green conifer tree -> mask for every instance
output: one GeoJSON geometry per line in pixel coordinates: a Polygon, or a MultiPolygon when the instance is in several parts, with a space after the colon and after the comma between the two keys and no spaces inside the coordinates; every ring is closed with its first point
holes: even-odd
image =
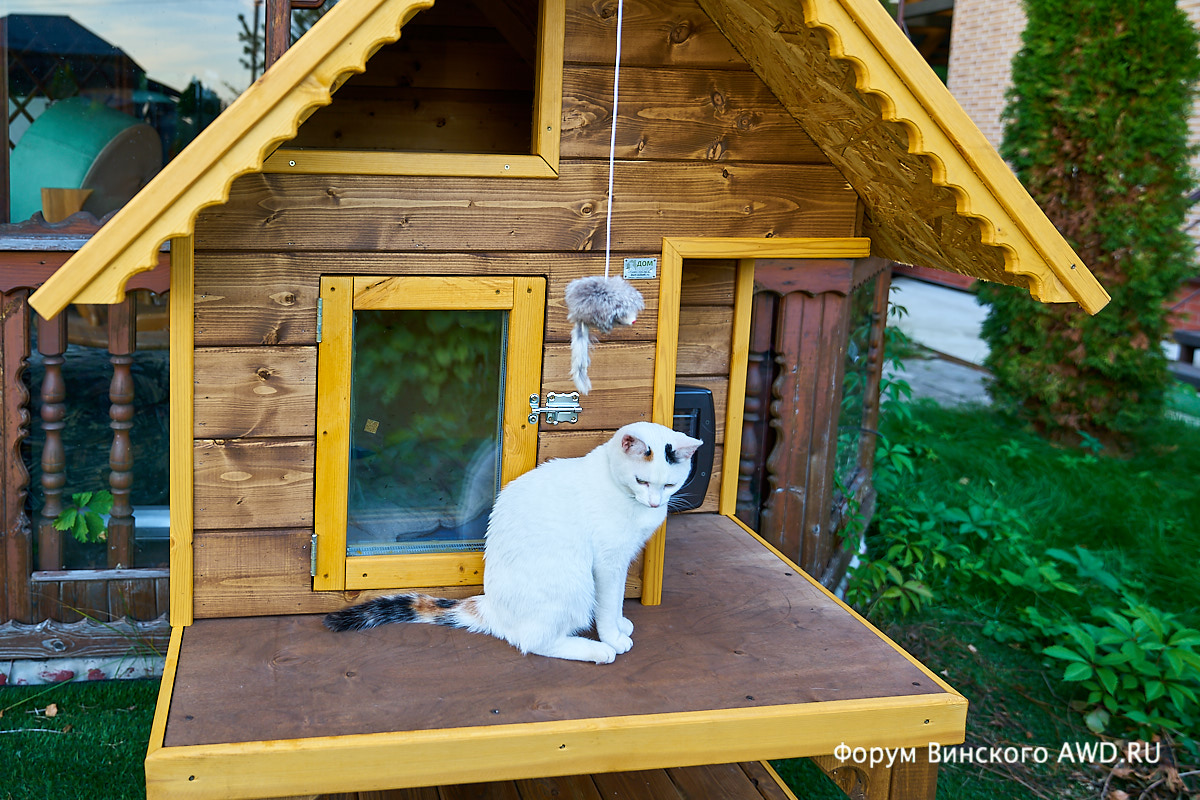
{"type": "Polygon", "coordinates": [[[1159,342],[1169,333],[1165,302],[1197,267],[1193,245],[1181,230],[1193,177],[1188,166],[1187,123],[1200,66],[1196,32],[1172,0],[1025,0],[1028,22],[1013,72],[1002,152],[1030,192],[1114,299],[1099,315],[1090,316],[1073,306],[1044,306],[1008,286],[988,286],[980,298],[991,307],[982,334],[991,349],[986,363],[995,377],[991,392],[997,402],[1019,406],[1043,430],[1058,437],[1078,430],[1105,440],[1119,439],[1160,413],[1169,376],[1159,342]]]}

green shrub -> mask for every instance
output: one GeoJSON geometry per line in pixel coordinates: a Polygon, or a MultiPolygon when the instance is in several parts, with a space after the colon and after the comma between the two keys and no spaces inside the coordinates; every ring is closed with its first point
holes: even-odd
{"type": "Polygon", "coordinates": [[[1169,420],[1138,438],[1144,455],[1129,459],[1109,458],[1095,438],[1079,449],[1057,446],[1010,427],[1010,421],[993,409],[950,410],[907,403],[886,418],[877,458],[878,507],[867,537],[867,554],[852,572],[845,598],[862,614],[899,617],[934,604],[963,608],[980,620],[984,634],[1043,656],[1048,669],[1059,676],[1089,728],[1099,733],[1147,739],[1164,732],[1198,756],[1194,732],[1200,725],[1200,634],[1195,627],[1195,583],[1171,584],[1164,572],[1178,562],[1190,576],[1189,560],[1178,555],[1194,552],[1194,476],[1200,466],[1200,435],[1169,420]],[[1082,544],[1099,519],[1111,525],[1104,553],[1082,544]],[[1158,525],[1143,525],[1142,508],[1153,509],[1158,525]],[[1100,505],[1099,517],[1088,517],[1081,509],[1100,505]],[[1155,580],[1143,582],[1133,576],[1152,573],[1155,580]]]}
{"type": "Polygon", "coordinates": [[[1084,431],[1104,439],[1123,436],[1160,414],[1169,379],[1160,343],[1168,332],[1164,302],[1196,268],[1191,242],[1182,229],[1192,177],[1188,165],[1188,129],[1193,87],[1200,76],[1197,34],[1173,0],[1025,0],[1028,22],[1015,60],[1002,152],[1027,188],[1113,298],[1111,304],[1094,317],[1071,305],[1042,305],[1024,291],[1003,286],[984,287],[979,297],[991,307],[981,334],[991,348],[986,364],[995,377],[991,390],[996,401],[1019,408],[1042,429],[1058,436],[1084,431]]]}

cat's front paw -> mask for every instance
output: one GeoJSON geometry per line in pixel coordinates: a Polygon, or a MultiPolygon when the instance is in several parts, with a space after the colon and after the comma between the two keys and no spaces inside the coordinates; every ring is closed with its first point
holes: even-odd
{"type": "Polygon", "coordinates": [[[602,642],[596,642],[597,646],[595,650],[595,656],[594,660],[596,664],[608,664],[613,662],[617,654],[626,651],[622,650],[616,650],[612,645],[602,642]]]}
{"type": "Polygon", "coordinates": [[[618,655],[628,652],[633,647],[633,642],[632,638],[626,635],[619,635],[611,639],[605,641],[604,643],[613,648],[618,655]]]}
{"type": "Polygon", "coordinates": [[[628,619],[622,616],[618,618],[617,624],[617,628],[620,634],[627,637],[631,637],[634,627],[633,623],[628,619]]]}

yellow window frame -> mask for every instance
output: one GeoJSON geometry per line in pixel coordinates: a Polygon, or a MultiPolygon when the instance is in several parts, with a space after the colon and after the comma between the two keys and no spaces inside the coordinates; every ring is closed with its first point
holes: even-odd
{"type": "Polygon", "coordinates": [[[263,172],[301,174],[337,174],[541,178],[557,178],[559,170],[562,103],[563,65],[565,42],[565,0],[541,0],[539,11],[531,150],[529,154],[446,153],[361,150],[341,150],[280,148],[267,158],[263,166],[263,172]]]}
{"type": "Polygon", "coordinates": [[[346,556],[347,499],[350,439],[350,401],[353,347],[353,315],[355,310],[376,309],[405,310],[505,310],[509,312],[506,353],[501,468],[501,486],[536,466],[538,425],[529,423],[529,397],[540,392],[546,293],[546,280],[540,277],[397,277],[326,276],[321,279],[322,335],[318,348],[318,360],[314,575],[313,590],[348,590],[410,588],[482,584],[483,552],[366,556],[346,556]]]}

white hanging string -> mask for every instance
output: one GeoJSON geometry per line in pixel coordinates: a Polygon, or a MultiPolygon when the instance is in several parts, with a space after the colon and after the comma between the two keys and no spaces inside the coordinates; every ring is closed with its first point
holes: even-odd
{"type": "Polygon", "coordinates": [[[606,222],[605,261],[605,278],[609,277],[610,271],[611,249],[612,216],[614,185],[614,176],[619,83],[622,43],[623,11],[623,0],[618,0],[616,43],[616,52],[614,68],[612,112],[608,173],[608,206],[606,222]]]}

